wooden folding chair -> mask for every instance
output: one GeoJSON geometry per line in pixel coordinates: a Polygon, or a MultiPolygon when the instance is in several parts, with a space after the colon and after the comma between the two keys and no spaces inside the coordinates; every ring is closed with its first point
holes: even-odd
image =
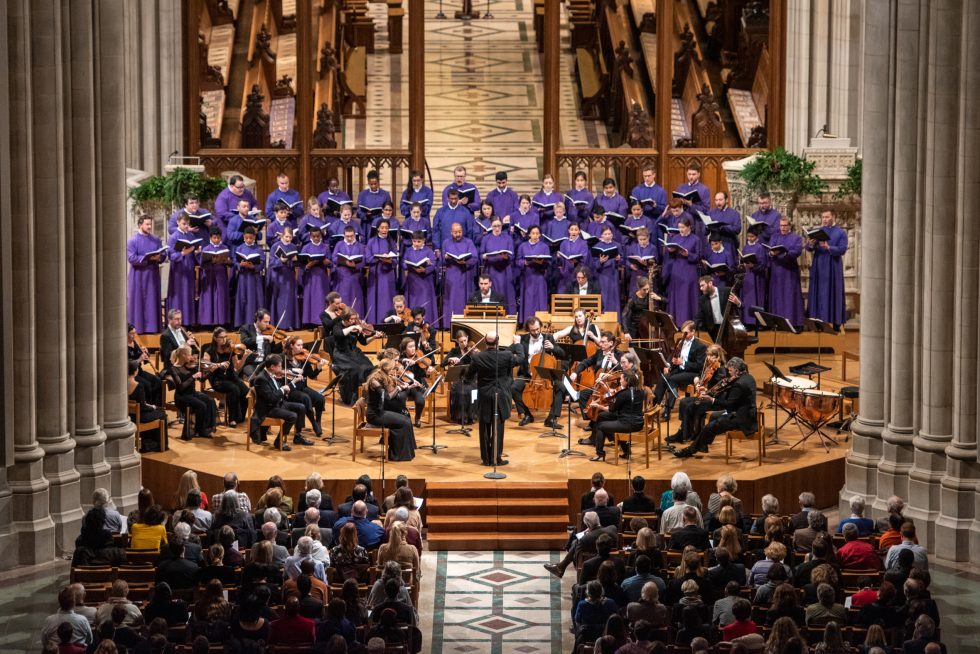
{"type": "Polygon", "coordinates": [[[140,403],[133,401],[128,401],[128,408],[129,414],[133,416],[136,429],[135,438],[135,446],[137,451],[141,451],[141,433],[145,431],[150,431],[157,430],[159,434],[162,452],[169,450],[169,434],[168,423],[166,417],[145,423],[141,421],[141,414],[140,403]]]}
{"type": "MultiPolygon", "coordinates": [[[[250,389],[247,395],[247,407],[245,419],[246,448],[249,452],[252,442],[251,431],[255,400],[255,393],[254,389],[250,389]]],[[[277,427],[279,431],[278,438],[280,444],[279,448],[281,452],[286,440],[283,434],[283,428],[284,420],[279,418],[268,417],[263,419],[259,427],[277,427]]]]}

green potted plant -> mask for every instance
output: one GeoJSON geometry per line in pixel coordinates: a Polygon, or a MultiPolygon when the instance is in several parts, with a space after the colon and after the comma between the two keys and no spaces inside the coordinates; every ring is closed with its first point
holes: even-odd
{"type": "Polygon", "coordinates": [[[863,171],[861,158],[857,158],[846,170],[846,178],[840,185],[834,195],[835,199],[842,200],[856,196],[860,197],[862,189],[862,177],[863,171]]]}
{"type": "Polygon", "coordinates": [[[784,197],[787,208],[785,215],[791,216],[800,197],[807,195],[819,195],[827,190],[827,184],[813,172],[816,164],[777,146],[775,149],[758,153],[744,166],[739,175],[746,183],[749,194],[756,195],[762,192],[780,193],[784,197]]]}
{"type": "Polygon", "coordinates": [[[153,214],[160,212],[166,212],[183,205],[183,198],[186,193],[195,193],[203,204],[212,202],[227,184],[221,177],[213,177],[185,168],[178,167],[165,175],[151,177],[129,190],[129,195],[141,212],[153,214]]]}

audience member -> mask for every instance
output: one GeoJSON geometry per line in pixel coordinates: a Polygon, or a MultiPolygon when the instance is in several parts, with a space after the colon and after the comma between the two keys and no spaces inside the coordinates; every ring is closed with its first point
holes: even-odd
{"type": "Polygon", "coordinates": [[[644,493],[645,487],[645,480],[641,475],[637,475],[632,478],[631,483],[632,494],[624,499],[624,501],[619,505],[623,513],[653,513],[657,511],[659,507],[653,498],[644,493]]]}
{"type": "Polygon", "coordinates": [[[761,504],[762,514],[751,524],[750,533],[755,534],[764,534],[765,520],[771,515],[779,516],[779,503],[777,498],[771,494],[767,494],[762,497],[761,504]]]}
{"type": "Polygon", "coordinates": [[[722,631],[722,639],[728,641],[752,633],[757,633],[758,630],[755,622],[751,620],[752,614],[752,604],[744,598],[740,598],[734,602],[732,609],[732,613],[734,617],[734,621],[723,626],[722,631]]]}
{"type": "Polygon", "coordinates": [[[888,551],[886,556],[884,565],[886,569],[891,569],[896,565],[899,554],[904,550],[910,550],[914,558],[914,566],[927,571],[929,567],[927,553],[924,547],[916,544],[916,532],[914,523],[907,521],[902,524],[900,531],[902,538],[902,542],[891,547],[888,551]]]}
{"type": "Polygon", "coordinates": [[[855,524],[858,529],[859,535],[864,536],[870,535],[875,530],[875,523],[873,519],[864,517],[865,505],[865,501],[863,497],[855,495],[851,499],[849,503],[851,511],[851,516],[839,522],[837,528],[836,533],[841,534],[843,527],[847,524],[855,524]]]}
{"type": "Polygon", "coordinates": [[[658,585],[652,581],[644,583],[639,600],[626,604],[626,616],[629,623],[635,628],[638,621],[645,621],[657,628],[669,626],[671,618],[670,610],[660,602],[660,593],[658,585]]]}
{"type": "Polygon", "coordinates": [[[836,591],[830,584],[822,583],[817,588],[817,602],[806,607],[805,612],[805,623],[808,627],[812,624],[823,624],[830,620],[837,621],[842,624],[847,624],[847,611],[844,606],[836,602],[836,591]]]}
{"type": "Polygon", "coordinates": [[[640,555],[635,558],[634,575],[627,578],[622,581],[621,586],[629,601],[636,602],[640,600],[642,590],[646,583],[654,583],[657,587],[659,595],[666,593],[666,585],[663,579],[653,573],[653,567],[650,558],[645,555],[640,555]]]}
{"type": "Polygon", "coordinates": [[[728,582],[724,588],[724,595],[714,602],[712,612],[712,623],[717,625],[723,627],[731,623],[735,620],[734,614],[732,610],[735,602],[740,599],[740,583],[733,580],[728,582]]]}
{"type": "Polygon", "coordinates": [[[66,586],[58,593],[58,602],[59,608],[57,612],[45,618],[41,631],[41,642],[46,651],[56,651],[61,640],[58,635],[58,628],[63,623],[69,624],[72,630],[71,643],[87,646],[93,642],[93,636],[89,622],[86,618],[75,611],[75,594],[70,586],[66,586]]]}
{"type": "Polygon", "coordinates": [[[268,631],[268,645],[300,646],[315,643],[316,626],[314,621],[299,615],[299,601],[294,597],[289,597],[284,604],[284,615],[270,624],[268,631]]]}

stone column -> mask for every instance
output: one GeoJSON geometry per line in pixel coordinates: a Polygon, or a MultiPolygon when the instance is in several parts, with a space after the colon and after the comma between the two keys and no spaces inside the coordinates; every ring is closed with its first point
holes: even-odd
{"type": "Polygon", "coordinates": [[[832,0],[831,5],[830,81],[828,123],[833,134],[850,137],[854,142],[858,142],[858,104],[859,90],[857,85],[861,46],[861,31],[860,26],[863,21],[862,1],[858,0],[832,0]]]}
{"type": "Polygon", "coordinates": [[[100,127],[95,144],[99,154],[100,166],[99,184],[95,190],[101,226],[97,238],[99,273],[102,287],[98,305],[100,340],[99,375],[102,404],[102,422],[106,435],[106,458],[111,470],[111,492],[121,512],[135,507],[140,481],[140,460],[135,451],[135,430],[128,416],[126,384],[126,259],[121,255],[127,234],[124,133],[119,126],[124,124],[124,4],[123,0],[103,0],[96,4],[94,14],[99,37],[96,46],[97,77],[100,81],[96,120],[100,127]]]}
{"type": "Polygon", "coordinates": [[[809,130],[808,109],[810,98],[810,52],[811,48],[810,17],[812,6],[812,0],[799,0],[787,4],[786,75],[786,117],[785,146],[788,151],[799,152],[808,144],[811,134],[809,130]]]}
{"type": "Polygon", "coordinates": [[[72,294],[69,301],[71,319],[69,341],[72,346],[71,412],[72,435],[76,443],[75,464],[81,477],[80,498],[82,504],[88,506],[94,488],[109,487],[109,467],[105,460],[105,435],[98,423],[98,336],[91,327],[97,323],[96,315],[98,290],[95,250],[98,223],[91,217],[99,215],[92,189],[97,187],[95,175],[99,165],[95,156],[95,80],[92,75],[94,64],[94,29],[91,2],[72,2],[68,7],[70,20],[71,42],[70,56],[72,128],[69,133],[71,173],[65,179],[71,183],[72,211],[66,213],[67,231],[72,237],[71,268],[68,272],[72,294]]]}

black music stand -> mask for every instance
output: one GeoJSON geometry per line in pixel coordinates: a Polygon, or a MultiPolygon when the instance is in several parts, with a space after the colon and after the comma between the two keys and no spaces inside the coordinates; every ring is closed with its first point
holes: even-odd
{"type": "MultiPolygon", "coordinates": [[[[585,345],[575,344],[563,344],[561,346],[570,362],[580,362],[588,357],[587,349],[585,345]]],[[[580,414],[580,417],[585,418],[584,414],[580,414]]]]}
{"type": "Polygon", "coordinates": [[[421,338],[421,333],[417,332],[399,332],[394,334],[387,334],[383,349],[393,348],[400,351],[400,345],[403,339],[410,338],[414,340],[418,349],[421,338]]]}
{"type": "MultiPolygon", "coordinates": [[[[564,371],[559,368],[552,368],[541,366],[535,366],[534,368],[541,377],[543,379],[552,383],[552,392],[554,392],[555,385],[564,377],[564,371]]],[[[551,437],[555,437],[562,438],[564,435],[552,426],[550,431],[540,434],[538,438],[551,437]]]]}
{"type": "Polygon", "coordinates": [[[567,414],[566,439],[567,437],[566,447],[561,450],[558,456],[561,458],[572,456],[587,456],[585,453],[572,449],[571,444],[572,404],[578,400],[578,392],[574,387],[574,383],[566,375],[562,375],[561,383],[564,389],[568,405],[567,414]]]}
{"type": "MultiPolygon", "coordinates": [[[[774,407],[774,429],[771,440],[767,442],[767,445],[787,445],[788,442],[779,440],[778,435],[779,429],[798,417],[795,410],[791,411],[779,405],[776,398],[776,391],[777,385],[774,380],[779,379],[790,382],[790,378],[783,374],[780,369],[773,364],[763,361],[763,363],[769,370],[772,376],[770,382],[772,389],[771,405],[774,407]],[[781,407],[788,415],[787,419],[782,424],[778,424],[778,412],[781,407]]],[[[796,425],[800,426],[798,420],[796,425]]]]}
{"type": "MultiPolygon", "coordinates": [[[[450,386],[450,398],[452,391],[452,384],[461,383],[462,377],[465,372],[468,368],[468,364],[459,364],[461,365],[452,366],[447,369],[445,381],[450,386]]],[[[461,388],[460,396],[461,400],[459,408],[460,416],[460,425],[458,429],[447,430],[447,434],[461,434],[469,437],[471,429],[464,424],[464,416],[467,399],[465,394],[461,388]]]]}
{"type": "Polygon", "coordinates": [[[830,323],[814,318],[807,318],[803,330],[816,332],[818,337],[817,354],[817,361],[815,365],[810,362],[802,365],[815,370],[817,375],[817,388],[819,389],[821,385],[821,373],[832,369],[821,365],[822,355],[821,337],[823,333],[836,335],[840,332],[830,323]]]}
{"type": "Polygon", "coordinates": [[[423,400],[431,398],[430,402],[432,423],[432,444],[428,445],[420,446],[419,449],[428,449],[432,450],[433,454],[437,454],[439,449],[444,449],[449,446],[436,444],[436,437],[435,401],[435,391],[443,379],[443,375],[439,375],[426,391],[423,396],[423,400]]]}
{"type": "Polygon", "coordinates": [[[331,400],[331,432],[330,436],[325,438],[328,446],[337,443],[346,443],[351,441],[348,438],[336,435],[336,397],[339,390],[338,386],[340,381],[345,378],[348,372],[344,372],[335,375],[333,379],[319,392],[325,396],[329,393],[331,400]]]}

